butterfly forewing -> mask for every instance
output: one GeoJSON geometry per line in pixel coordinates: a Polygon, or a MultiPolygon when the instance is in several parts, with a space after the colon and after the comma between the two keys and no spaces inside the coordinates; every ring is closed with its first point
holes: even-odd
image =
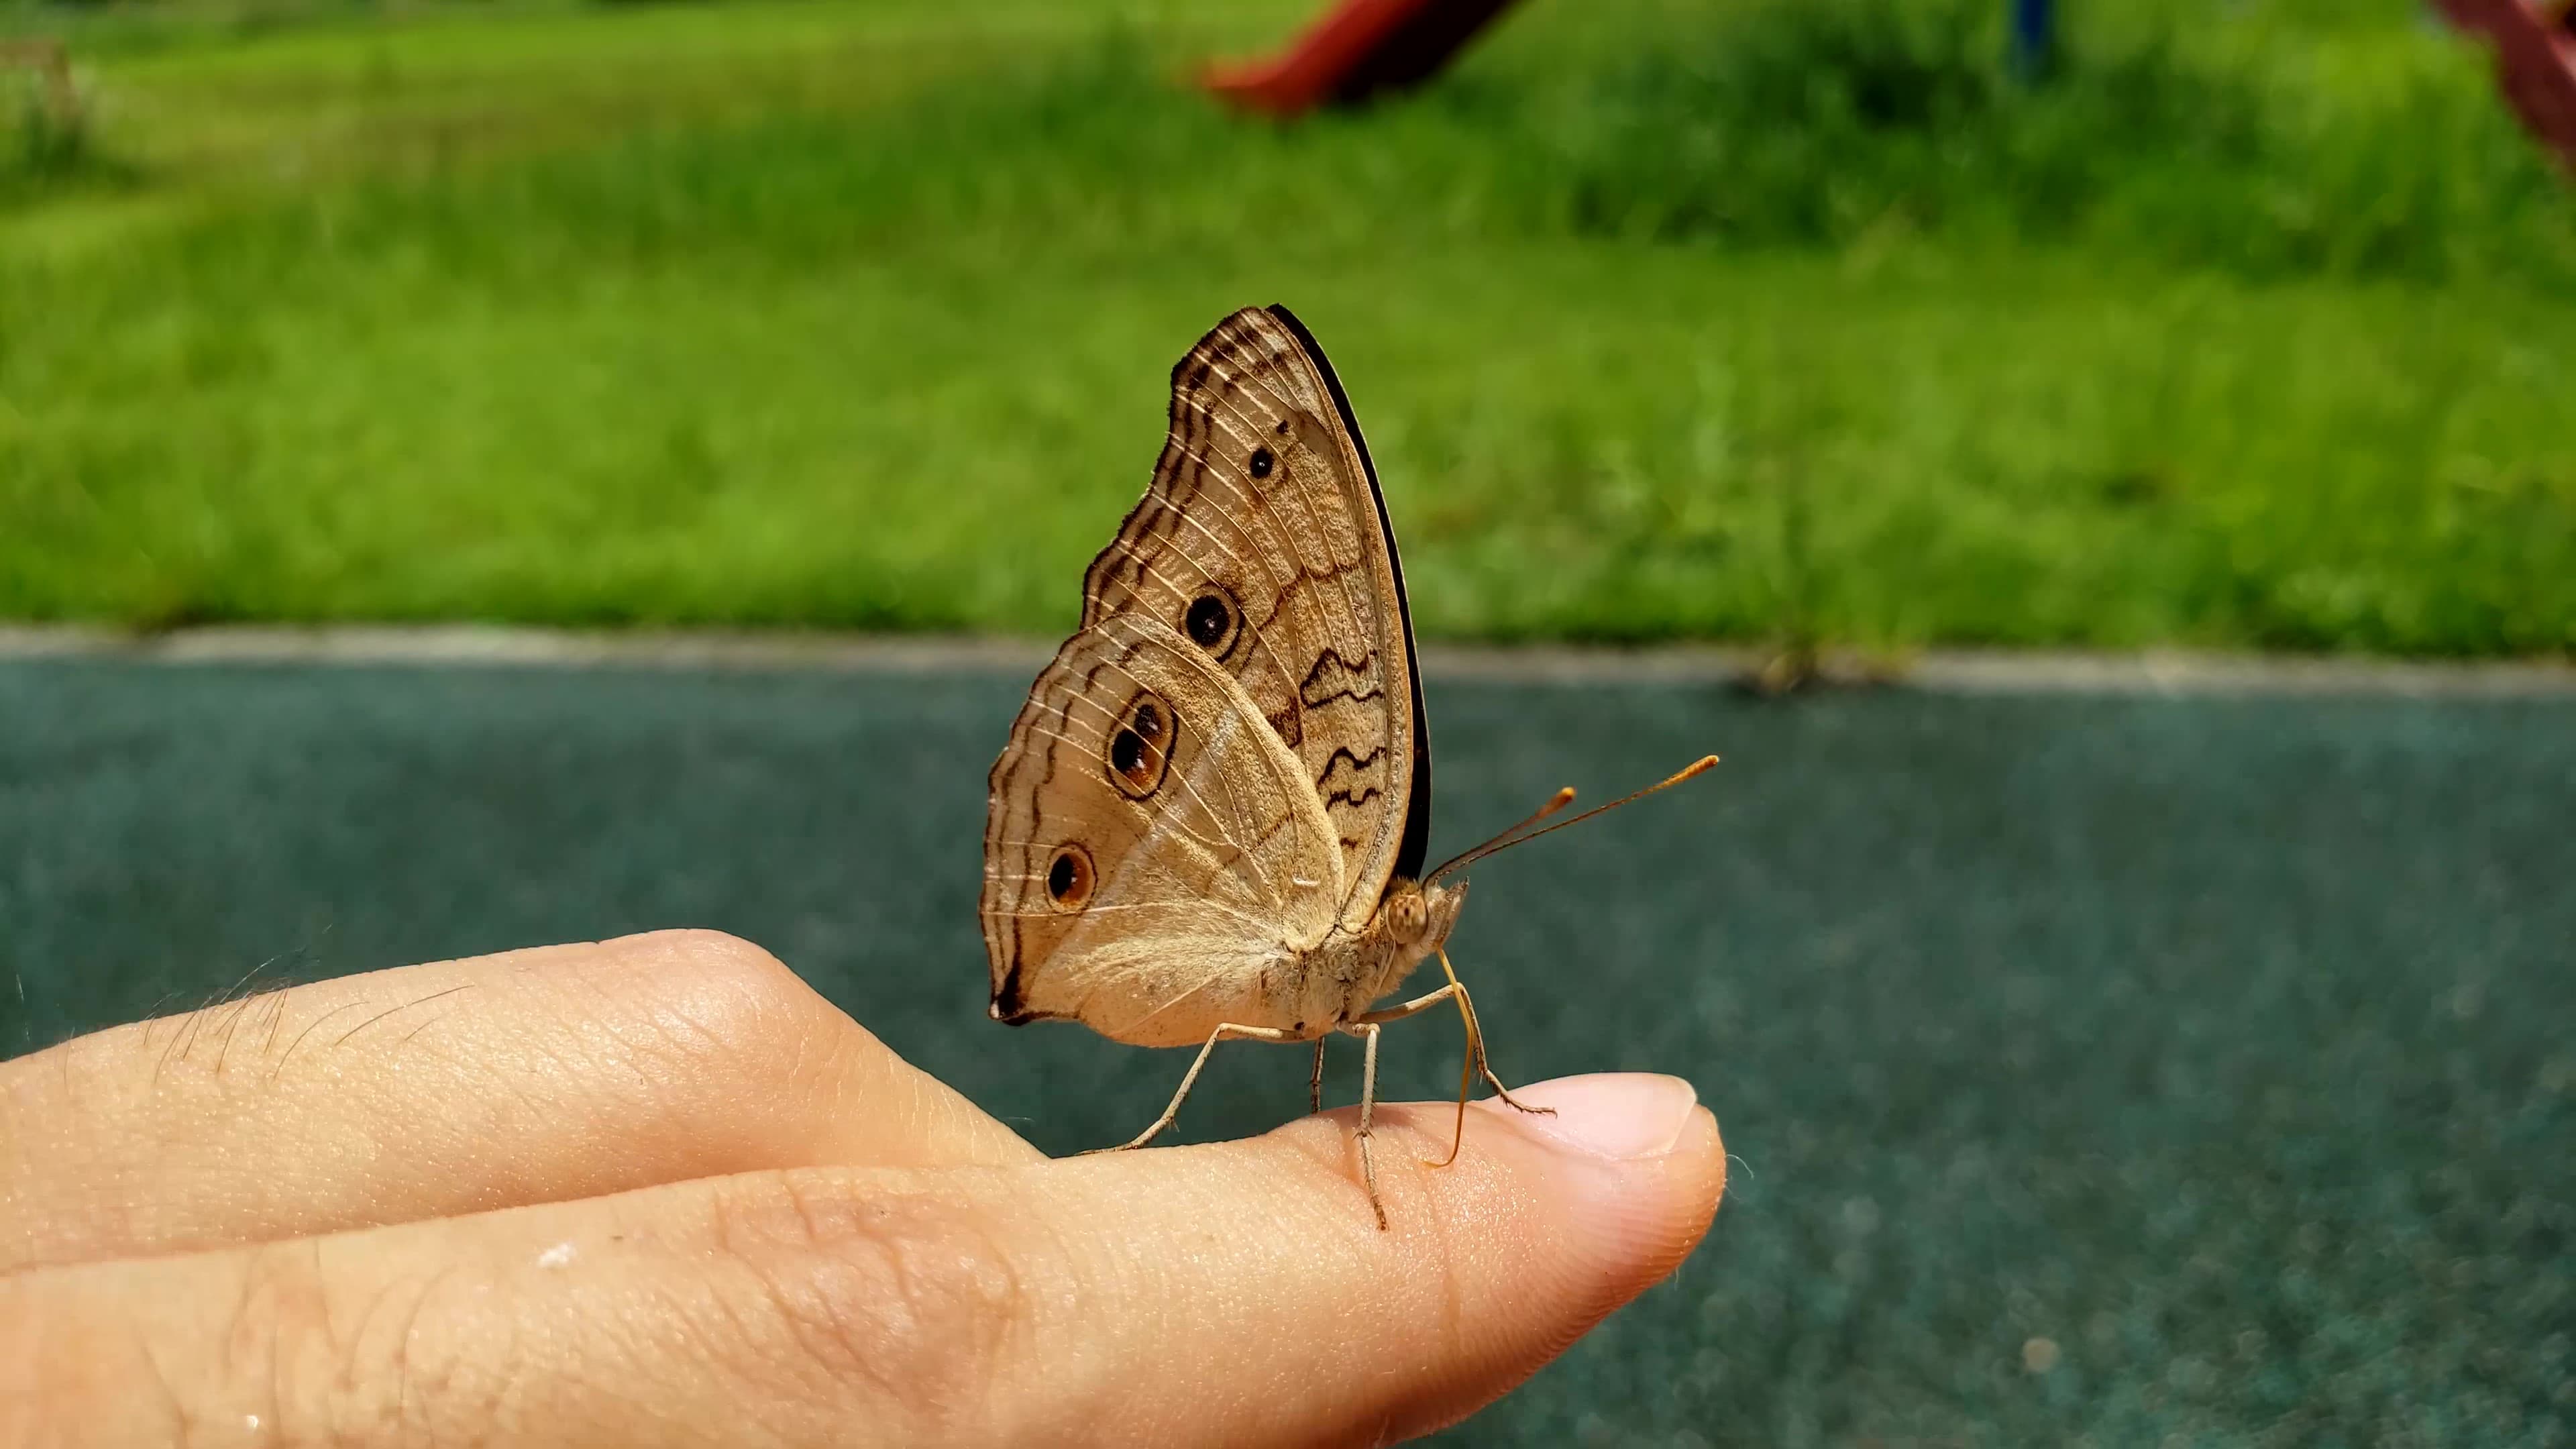
{"type": "Polygon", "coordinates": [[[1285,309],[1245,309],[1207,334],[1174,368],[1169,435],[1148,491],[1086,574],[1084,624],[1130,615],[1154,619],[1232,676],[1260,719],[1295,758],[1330,822],[1343,861],[1339,919],[1353,930],[1366,924],[1392,874],[1418,872],[1428,813],[1413,807],[1427,787],[1427,758],[1399,569],[1364,446],[1322,353],[1285,309]]]}
{"type": "Polygon", "coordinates": [[[1077,632],[1035,684],[991,777],[982,914],[993,973],[994,1013],[1008,1020],[1072,1016],[1117,1039],[1151,1045],[1194,1041],[1266,990],[1287,985],[1278,975],[1331,931],[1345,884],[1332,828],[1298,758],[1272,733],[1241,686],[1188,638],[1147,616],[1117,614],[1077,632]]]}

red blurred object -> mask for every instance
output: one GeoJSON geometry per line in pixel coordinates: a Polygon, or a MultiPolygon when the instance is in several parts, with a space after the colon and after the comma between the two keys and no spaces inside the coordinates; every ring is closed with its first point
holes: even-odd
{"type": "Polygon", "coordinates": [[[1322,105],[1353,104],[1381,91],[1407,88],[1428,78],[1510,4],[1512,0],[1341,0],[1288,50],[1271,59],[1211,66],[1203,82],[1212,93],[1242,108],[1283,116],[1299,115],[1322,105]]]}
{"type": "Polygon", "coordinates": [[[2570,35],[2567,16],[2552,17],[2535,8],[2529,0],[2437,0],[2440,9],[2459,27],[2489,36],[2496,46],[2499,88],[2528,130],[2556,152],[2564,168],[2576,174],[2576,35],[2570,35]]]}

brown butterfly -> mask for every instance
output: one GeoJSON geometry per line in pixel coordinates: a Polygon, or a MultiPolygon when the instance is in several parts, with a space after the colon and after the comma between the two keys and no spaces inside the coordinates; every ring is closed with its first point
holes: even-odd
{"type": "MultiPolygon", "coordinates": [[[[1377,478],[1347,398],[1315,339],[1285,307],[1238,311],[1201,339],[1173,369],[1169,435],[1146,494],[1086,573],[1082,624],[1036,681],[991,774],[981,918],[991,967],[991,1016],[1008,1023],[1071,1018],[1123,1043],[1202,1046],[1166,1111],[1125,1147],[1141,1147],[1171,1123],[1216,1043],[1228,1037],[1316,1043],[1309,1102],[1319,1110],[1324,1038],[1339,1031],[1365,1044],[1359,1142],[1369,1200],[1384,1228],[1370,1149],[1379,1026],[1453,1000],[1468,1034],[1453,1160],[1475,1076],[1523,1111],[1488,1065],[1473,1004],[1442,949],[1466,892],[1439,879],[1484,855],[1569,823],[1529,829],[1574,798],[1567,788],[1524,822],[1426,874],[1431,760],[1401,567],[1377,478]],[[1447,984],[1394,1006],[1371,1009],[1427,958],[1439,959],[1447,984]]],[[[1711,756],[1629,800],[1714,765],[1711,756]]]]}

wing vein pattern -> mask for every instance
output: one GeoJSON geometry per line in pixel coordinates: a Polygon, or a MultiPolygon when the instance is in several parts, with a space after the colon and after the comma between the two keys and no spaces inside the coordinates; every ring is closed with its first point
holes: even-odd
{"type": "Polygon", "coordinates": [[[997,1017],[1073,1017],[1116,1039],[1150,1045],[1198,1042],[1217,1020],[1329,1021],[1342,1007],[1310,966],[1325,941],[1366,931],[1392,878],[1419,870],[1427,825],[1427,753],[1401,576],[1367,451],[1330,367],[1295,317],[1276,308],[1238,311],[1203,337],[1173,369],[1168,434],[1147,490],[1085,573],[1082,623],[1034,685],[992,774],[981,912],[997,1017]]]}
{"type": "Polygon", "coordinates": [[[1403,853],[1419,755],[1410,637],[1394,558],[1362,442],[1349,427],[1326,365],[1301,342],[1301,331],[1272,311],[1245,308],[1210,332],[1174,368],[1169,437],[1148,491],[1086,574],[1084,624],[1127,612],[1148,615],[1184,632],[1194,603],[1213,594],[1241,621],[1235,637],[1221,642],[1219,659],[1256,703],[1264,719],[1299,759],[1335,827],[1347,893],[1339,916],[1352,930],[1366,924],[1403,853]]]}

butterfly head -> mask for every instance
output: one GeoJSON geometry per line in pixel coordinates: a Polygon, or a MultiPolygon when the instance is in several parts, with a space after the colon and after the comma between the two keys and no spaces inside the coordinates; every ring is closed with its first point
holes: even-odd
{"type": "Polygon", "coordinates": [[[1394,990],[1424,960],[1443,946],[1464,903],[1466,884],[1428,884],[1408,878],[1396,878],[1386,889],[1369,929],[1359,946],[1364,960],[1371,962],[1355,980],[1356,990],[1348,1009],[1353,1016],[1365,1011],[1370,1003],[1394,990]]]}
{"type": "Polygon", "coordinates": [[[1379,928],[1406,961],[1418,960],[1444,943],[1463,905],[1466,889],[1464,881],[1453,885],[1427,884],[1407,879],[1393,881],[1380,903],[1379,928]]]}

